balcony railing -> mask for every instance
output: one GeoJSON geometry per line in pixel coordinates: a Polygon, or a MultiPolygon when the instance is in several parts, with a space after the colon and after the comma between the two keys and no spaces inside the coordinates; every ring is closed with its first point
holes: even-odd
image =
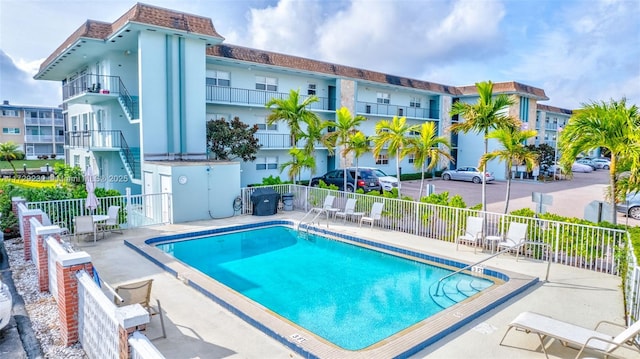
{"type": "Polygon", "coordinates": [[[43,135],[26,135],[24,136],[25,140],[25,143],[58,143],[63,144],[65,141],[65,137],[62,135],[54,135],[50,134],[46,135],[47,134],[43,135]]]}
{"type": "MultiPolygon", "coordinates": [[[[287,99],[290,93],[284,93],[246,89],[222,86],[206,85],[206,101],[211,102],[250,105],[258,105],[263,106],[273,98],[280,99],[287,99]]],[[[335,110],[335,101],[325,97],[318,97],[319,101],[309,105],[308,108],[312,110],[335,110]]],[[[300,97],[301,102],[310,96],[302,95],[300,97]]]]}
{"type": "Polygon", "coordinates": [[[121,80],[119,76],[114,76],[90,74],[84,74],[63,85],[63,102],[73,97],[85,94],[106,95],[117,95],[122,104],[133,118],[138,118],[138,109],[137,101],[128,91],[121,80]]]}
{"type": "MultiPolygon", "coordinates": [[[[306,139],[301,139],[297,141],[296,146],[292,146],[291,142],[291,138],[289,134],[273,133],[259,133],[259,132],[254,135],[258,139],[260,146],[261,144],[261,149],[289,149],[294,147],[298,148],[302,148],[306,143],[306,139]]],[[[315,148],[318,149],[324,149],[327,147],[323,144],[316,141],[315,148]]]]}
{"type": "Polygon", "coordinates": [[[122,148],[122,138],[121,131],[117,130],[91,130],[89,131],[70,131],[66,132],[67,141],[66,144],[71,147],[88,148],[117,149],[122,148]]]}
{"type": "Polygon", "coordinates": [[[64,121],[65,120],[61,119],[41,118],[36,118],[28,117],[30,118],[25,118],[25,125],[28,126],[50,126],[54,125],[59,127],[63,127],[64,125],[64,121]]]}
{"type": "Polygon", "coordinates": [[[374,103],[366,102],[356,102],[356,113],[364,115],[369,114],[385,116],[396,116],[412,118],[429,119],[439,119],[439,113],[438,109],[395,105],[389,104],[374,103]]]}

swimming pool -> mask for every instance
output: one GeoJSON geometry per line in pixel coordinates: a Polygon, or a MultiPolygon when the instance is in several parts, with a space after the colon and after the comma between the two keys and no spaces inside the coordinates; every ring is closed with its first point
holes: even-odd
{"type": "Polygon", "coordinates": [[[334,238],[298,237],[292,230],[272,225],[294,225],[288,221],[266,222],[148,239],[143,243],[126,243],[156,263],[221,304],[242,318],[305,356],[320,357],[331,355],[347,356],[351,353],[369,353],[373,356],[407,356],[436,341],[535,283],[537,278],[512,281],[507,274],[485,269],[483,278],[464,275],[467,284],[489,289],[481,294],[472,294],[460,304],[439,300],[442,306],[451,307],[434,315],[437,305],[423,305],[433,294],[433,287],[422,280],[430,277],[439,279],[448,271],[424,263],[429,262],[438,263],[451,268],[462,268],[465,264],[322,229],[317,231],[334,238]],[[194,240],[198,237],[247,230],[251,231],[224,237],[194,240]],[[170,253],[183,263],[177,263],[165,254],[159,254],[147,245],[154,245],[170,253]],[[265,263],[276,264],[276,274],[264,272],[265,263]],[[205,273],[216,280],[206,281],[193,273],[205,273]],[[311,259],[305,259],[303,253],[319,250],[311,259]],[[335,239],[356,242],[359,246],[341,243],[335,239]],[[245,296],[230,295],[228,287],[245,296]],[[194,257],[210,258],[206,261],[193,261],[194,257]],[[262,279],[277,278],[268,285],[262,279]],[[270,248],[261,245],[265,242],[272,242],[270,248]],[[275,237],[285,238],[276,242],[275,237]],[[338,328],[333,333],[327,330],[338,328]]]}

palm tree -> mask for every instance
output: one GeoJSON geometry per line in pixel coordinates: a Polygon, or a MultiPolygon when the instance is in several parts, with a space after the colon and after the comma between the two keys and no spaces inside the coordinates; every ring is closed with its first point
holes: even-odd
{"type": "MultiPolygon", "coordinates": [[[[290,146],[295,147],[301,135],[301,123],[307,121],[313,121],[312,117],[318,117],[315,113],[307,109],[309,105],[320,100],[314,95],[308,97],[301,102],[300,101],[299,91],[291,90],[288,98],[282,99],[275,97],[268,101],[265,106],[271,110],[271,114],[266,119],[268,126],[281,121],[286,123],[289,128],[290,134],[290,146]]],[[[292,156],[292,162],[296,160],[292,156]]]]}
{"type": "Polygon", "coordinates": [[[312,171],[316,168],[315,158],[314,156],[310,156],[303,150],[297,148],[293,148],[288,151],[291,156],[291,160],[280,165],[280,170],[281,172],[285,170],[288,166],[288,176],[292,179],[294,184],[296,184],[296,176],[299,179],[300,174],[303,169],[308,169],[312,171]]]}
{"type": "MultiPolygon", "coordinates": [[[[464,121],[452,124],[449,129],[455,133],[461,132],[466,133],[471,131],[483,134],[484,138],[484,154],[488,153],[488,134],[491,129],[496,129],[501,127],[518,126],[517,120],[509,116],[506,110],[509,106],[515,104],[515,99],[509,97],[503,94],[493,97],[493,83],[490,81],[475,84],[479,97],[478,102],[474,104],[459,102],[454,103],[450,112],[451,116],[459,115],[463,117],[464,121]]],[[[482,210],[486,212],[486,181],[482,181],[482,210]]],[[[486,172],[486,163],[479,167],[482,172],[486,172]]]]}
{"type": "Polygon", "coordinates": [[[482,167],[489,161],[496,158],[506,163],[507,171],[507,186],[504,211],[505,215],[507,213],[510,199],[510,195],[512,171],[513,164],[519,165],[524,163],[529,172],[537,163],[538,155],[526,146],[527,139],[537,136],[537,131],[533,130],[521,130],[517,127],[503,127],[489,133],[488,138],[496,139],[501,144],[503,148],[484,154],[481,158],[480,163],[482,167]]]}
{"type": "MultiPolygon", "coordinates": [[[[322,120],[317,116],[309,116],[304,118],[302,122],[306,125],[305,128],[300,130],[300,139],[304,139],[306,140],[303,148],[304,154],[311,157],[315,157],[315,148],[316,144],[320,143],[329,149],[330,145],[326,139],[324,130],[332,124],[331,122],[322,120]]],[[[310,169],[309,187],[311,184],[311,179],[316,171],[315,160],[313,165],[310,169]]]]}
{"type": "Polygon", "coordinates": [[[402,155],[412,155],[414,158],[414,166],[421,169],[421,184],[418,199],[422,198],[424,183],[424,176],[425,171],[432,170],[436,167],[442,155],[453,162],[453,157],[449,154],[450,144],[446,138],[441,136],[437,136],[437,130],[434,122],[424,122],[426,123],[414,125],[410,129],[411,132],[417,132],[418,136],[408,138],[406,146],[402,155]],[[442,147],[447,148],[446,152],[442,147]]]}
{"type": "Polygon", "coordinates": [[[19,150],[19,146],[13,142],[9,141],[4,143],[0,143],[0,157],[4,158],[4,160],[8,161],[14,172],[14,177],[17,177],[17,172],[15,167],[12,161],[18,158],[22,152],[19,150]]]}
{"type": "Polygon", "coordinates": [[[570,170],[571,165],[582,152],[587,152],[600,147],[607,149],[612,157],[609,171],[610,185],[609,199],[612,205],[612,223],[616,223],[616,213],[615,208],[618,180],[617,176],[619,161],[623,160],[631,163],[632,168],[640,168],[640,141],[638,141],[640,130],[640,113],[636,105],[626,106],[626,99],[622,97],[620,101],[611,100],[610,102],[594,102],[587,104],[583,104],[581,109],[575,111],[562,133],[560,139],[560,146],[562,151],[561,164],[565,169],[570,170]]]}
{"type": "Polygon", "coordinates": [[[342,161],[341,165],[344,170],[344,189],[347,190],[347,168],[349,165],[347,162],[347,156],[351,151],[346,145],[348,142],[351,135],[357,131],[356,129],[362,122],[366,121],[366,118],[360,115],[353,117],[349,110],[345,107],[341,107],[337,112],[337,118],[335,122],[330,124],[330,132],[326,133],[324,140],[329,144],[328,148],[330,153],[334,153],[335,148],[340,146],[343,148],[340,152],[342,161]]]}
{"type": "Polygon", "coordinates": [[[358,162],[360,157],[364,154],[370,151],[369,139],[360,131],[356,131],[350,135],[348,140],[345,146],[350,152],[353,152],[356,163],[355,180],[356,188],[357,186],[358,172],[359,164],[358,162]]]}
{"type": "Polygon", "coordinates": [[[398,198],[401,198],[400,163],[401,160],[404,156],[403,152],[406,142],[406,138],[412,127],[406,124],[406,117],[400,117],[394,116],[392,121],[382,120],[377,123],[375,127],[376,136],[374,140],[374,156],[378,157],[381,152],[383,151],[385,146],[387,146],[387,153],[395,153],[396,161],[396,175],[398,178],[398,198]]]}

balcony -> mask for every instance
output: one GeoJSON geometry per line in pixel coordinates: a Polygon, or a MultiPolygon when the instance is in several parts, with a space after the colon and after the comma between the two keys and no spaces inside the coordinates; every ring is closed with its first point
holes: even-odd
{"type": "Polygon", "coordinates": [[[138,118],[139,112],[137,99],[130,95],[119,76],[113,76],[90,74],[85,74],[74,79],[63,85],[63,93],[64,109],[67,109],[66,103],[70,101],[75,102],[80,100],[84,103],[94,104],[99,103],[113,99],[118,99],[124,108],[132,118],[138,118]]]}
{"type": "MultiPolygon", "coordinates": [[[[235,104],[240,105],[250,105],[263,106],[273,98],[282,99],[287,99],[290,93],[285,93],[264,91],[221,86],[206,85],[206,101],[210,103],[235,104]]],[[[309,105],[308,109],[314,110],[335,111],[335,99],[331,99],[324,97],[318,97],[319,101],[309,105]]],[[[301,102],[310,96],[305,95],[300,95],[301,102]]]]}
{"type": "Polygon", "coordinates": [[[388,117],[396,116],[421,119],[439,119],[439,113],[438,109],[432,108],[423,108],[419,107],[403,106],[388,104],[364,102],[356,102],[356,113],[360,115],[365,115],[369,114],[381,116],[390,116],[388,117]]]}
{"type": "Polygon", "coordinates": [[[92,130],[90,131],[68,131],[66,134],[67,140],[66,145],[70,147],[93,149],[110,149],[119,150],[122,146],[122,138],[121,131],[117,130],[110,130],[104,131],[92,130]]]}
{"type": "MultiPolygon", "coordinates": [[[[260,146],[261,144],[261,149],[290,149],[295,146],[291,146],[291,139],[290,134],[274,133],[259,133],[259,132],[254,135],[258,139],[260,146]]],[[[303,139],[297,141],[296,148],[302,148],[307,141],[303,139]]],[[[319,143],[315,144],[316,149],[326,149],[326,145],[319,143]]]]}
{"type": "Polygon", "coordinates": [[[64,136],[58,135],[46,134],[44,135],[25,135],[24,138],[25,143],[60,143],[60,144],[64,143],[64,136]]]}
{"type": "Polygon", "coordinates": [[[40,118],[36,118],[28,117],[27,119],[26,117],[24,122],[26,126],[51,126],[53,125],[59,127],[63,127],[64,125],[64,120],[62,119],[40,118]]]}

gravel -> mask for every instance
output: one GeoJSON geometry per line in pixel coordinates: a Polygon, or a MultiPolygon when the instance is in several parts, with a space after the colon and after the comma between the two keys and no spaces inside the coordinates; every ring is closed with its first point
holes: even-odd
{"type": "Polygon", "coordinates": [[[83,359],[88,357],[83,350],[80,343],[67,347],[63,344],[60,332],[58,310],[56,301],[49,292],[40,292],[38,288],[38,280],[36,268],[33,261],[24,261],[23,241],[20,237],[12,239],[6,239],[4,243],[7,252],[15,286],[18,292],[22,297],[36,336],[45,358],[83,359]]]}

